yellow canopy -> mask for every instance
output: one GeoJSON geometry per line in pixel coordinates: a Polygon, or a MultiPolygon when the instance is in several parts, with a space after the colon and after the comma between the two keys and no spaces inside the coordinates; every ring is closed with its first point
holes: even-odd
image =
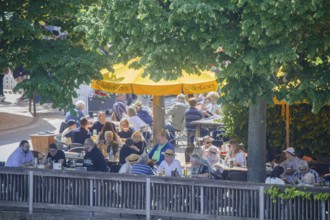
{"type": "Polygon", "coordinates": [[[118,64],[114,66],[114,72],[111,72],[106,69],[102,69],[101,72],[103,76],[103,80],[99,81],[93,79],[91,86],[93,89],[100,90],[113,93],[133,93],[139,95],[151,95],[155,96],[174,95],[182,93],[187,94],[198,94],[217,90],[218,86],[213,72],[207,71],[202,72],[200,75],[190,74],[183,72],[183,76],[175,80],[165,80],[163,79],[157,82],[155,82],[148,77],[142,77],[142,73],[144,72],[144,68],[139,69],[135,69],[129,68],[129,65],[135,60],[131,60],[127,65],[122,64],[118,64]]]}

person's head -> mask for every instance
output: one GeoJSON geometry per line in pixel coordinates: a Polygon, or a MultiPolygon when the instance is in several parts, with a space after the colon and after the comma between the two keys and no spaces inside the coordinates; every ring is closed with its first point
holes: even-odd
{"type": "Polygon", "coordinates": [[[127,110],[127,114],[129,117],[136,116],[136,111],[134,107],[128,107],[127,110]]]}
{"type": "Polygon", "coordinates": [[[122,118],[120,121],[120,130],[127,131],[129,128],[129,122],[126,118],[122,118]]]}
{"type": "Polygon", "coordinates": [[[157,134],[157,143],[161,145],[165,144],[167,142],[166,131],[162,130],[157,134]]]}
{"type": "Polygon", "coordinates": [[[138,100],[134,103],[134,107],[135,107],[137,111],[143,107],[141,106],[143,106],[141,101],[139,100],[138,100]]]}
{"type": "Polygon", "coordinates": [[[98,116],[97,114],[98,120],[102,123],[100,124],[104,124],[106,121],[106,113],[102,111],[98,112],[98,116]]]}
{"type": "Polygon", "coordinates": [[[191,108],[195,108],[197,104],[197,99],[193,97],[188,100],[189,105],[191,108]]]}
{"type": "Polygon", "coordinates": [[[218,155],[219,153],[219,151],[217,147],[213,146],[212,146],[205,151],[209,152],[208,156],[209,155],[218,155]]]}
{"type": "Polygon", "coordinates": [[[84,143],[83,147],[84,146],[86,152],[90,152],[95,146],[94,141],[90,138],[86,138],[88,139],[85,139],[84,143]]]}
{"type": "Polygon", "coordinates": [[[175,153],[174,150],[168,149],[164,152],[161,153],[164,155],[165,160],[167,164],[171,164],[173,161],[175,157],[175,153]]]}
{"type": "Polygon", "coordinates": [[[24,152],[26,153],[29,152],[30,148],[29,142],[26,140],[22,140],[19,145],[19,146],[23,151],[24,152]]]}
{"type": "Polygon", "coordinates": [[[198,154],[201,158],[203,156],[204,152],[204,150],[199,146],[198,146],[194,148],[192,154],[198,154]]]}
{"type": "Polygon", "coordinates": [[[116,97],[117,100],[120,101],[124,101],[126,99],[126,95],[124,94],[117,94],[116,97]]]}
{"type": "Polygon", "coordinates": [[[309,171],[309,167],[307,162],[303,160],[300,160],[298,163],[298,167],[299,171],[303,174],[307,173],[309,171]]]}
{"type": "Polygon", "coordinates": [[[283,151],[284,153],[285,151],[285,155],[287,159],[291,159],[295,158],[295,152],[294,148],[290,147],[283,151]]]}
{"type": "Polygon", "coordinates": [[[110,142],[114,141],[114,133],[111,131],[106,131],[104,134],[105,141],[108,143],[112,143],[110,142]]]}
{"type": "Polygon", "coordinates": [[[54,157],[56,155],[57,151],[57,145],[55,143],[51,143],[50,145],[49,143],[49,151],[50,155],[54,157]]]}
{"type": "Polygon", "coordinates": [[[138,162],[138,163],[143,164],[147,164],[149,159],[148,155],[146,154],[142,154],[141,156],[140,154],[140,158],[138,162]]]}
{"type": "Polygon", "coordinates": [[[310,185],[314,185],[316,181],[315,182],[315,178],[313,174],[311,173],[306,173],[303,178],[302,181],[304,183],[310,185]]]}
{"type": "Polygon", "coordinates": [[[138,142],[142,141],[142,133],[141,135],[140,131],[135,131],[131,136],[131,137],[134,142],[134,143],[138,143],[138,142]]]}
{"type": "Polygon", "coordinates": [[[217,99],[219,98],[219,94],[216,92],[209,92],[207,96],[205,97],[209,99],[210,103],[216,103],[217,99]]]}
{"type": "Polygon", "coordinates": [[[87,118],[83,117],[80,119],[80,127],[81,127],[85,128],[88,124],[88,122],[87,118]]]}
{"type": "Polygon", "coordinates": [[[184,94],[180,94],[178,95],[177,96],[177,102],[184,103],[185,101],[185,95],[184,94]]]}
{"type": "Polygon", "coordinates": [[[67,122],[67,126],[72,130],[76,128],[76,124],[75,120],[71,119],[67,122]]]}
{"type": "Polygon", "coordinates": [[[85,105],[85,104],[82,100],[78,100],[75,104],[75,108],[78,110],[82,111],[84,109],[85,105]]]}
{"type": "Polygon", "coordinates": [[[107,131],[112,131],[114,133],[114,140],[116,140],[116,134],[115,136],[116,132],[117,134],[115,126],[112,122],[107,121],[107,123],[106,121],[100,133],[101,138],[103,134],[103,138],[105,133],[107,131]]]}
{"type": "Polygon", "coordinates": [[[204,136],[203,139],[203,143],[206,148],[210,148],[208,147],[212,146],[212,141],[213,139],[209,136],[204,136]]]}
{"type": "Polygon", "coordinates": [[[271,178],[281,178],[281,176],[284,172],[284,168],[281,166],[275,166],[270,175],[271,178]]]}
{"type": "Polygon", "coordinates": [[[190,158],[190,161],[192,166],[196,166],[201,164],[201,159],[200,155],[196,154],[192,154],[190,158]]]}
{"type": "Polygon", "coordinates": [[[228,148],[229,146],[229,151],[233,154],[234,154],[238,153],[240,149],[239,150],[239,146],[236,140],[235,139],[231,139],[229,142],[228,148]]]}
{"type": "Polygon", "coordinates": [[[132,165],[136,163],[140,160],[140,156],[137,154],[131,154],[125,158],[126,163],[128,163],[132,165]]]}
{"type": "Polygon", "coordinates": [[[131,138],[127,138],[125,142],[125,145],[130,146],[134,145],[134,143],[132,139],[131,138]]]}

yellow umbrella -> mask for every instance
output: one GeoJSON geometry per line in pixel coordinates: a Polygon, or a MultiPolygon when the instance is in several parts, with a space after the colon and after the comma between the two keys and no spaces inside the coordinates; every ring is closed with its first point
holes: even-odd
{"type": "Polygon", "coordinates": [[[93,79],[91,86],[94,89],[114,93],[133,93],[139,95],[151,95],[155,96],[174,95],[182,93],[187,94],[198,94],[217,90],[218,86],[215,77],[215,73],[208,71],[204,71],[199,75],[183,72],[183,75],[179,78],[175,80],[165,80],[163,79],[157,82],[153,81],[148,77],[143,77],[144,68],[138,69],[133,69],[128,66],[136,59],[130,61],[127,65],[121,64],[114,65],[114,72],[111,72],[106,69],[102,69],[101,72],[103,76],[103,80],[99,81],[93,79]]]}
{"type": "MultiPolygon", "coordinates": [[[[164,127],[165,123],[164,100],[161,96],[170,95],[174,95],[182,93],[189,94],[199,94],[217,90],[218,86],[215,76],[215,73],[209,71],[205,71],[198,75],[185,73],[184,71],[182,76],[175,80],[165,80],[163,79],[157,82],[153,81],[148,77],[143,77],[144,68],[138,69],[133,69],[129,67],[131,63],[138,59],[134,59],[125,64],[127,65],[121,64],[114,65],[114,72],[111,72],[106,69],[101,70],[103,80],[92,80],[91,88],[113,93],[118,93],[122,94],[133,93],[139,95],[153,95],[154,117],[158,119],[154,121],[154,133],[158,133],[159,130],[164,127]]],[[[155,135],[154,140],[155,142],[155,135]]]]}

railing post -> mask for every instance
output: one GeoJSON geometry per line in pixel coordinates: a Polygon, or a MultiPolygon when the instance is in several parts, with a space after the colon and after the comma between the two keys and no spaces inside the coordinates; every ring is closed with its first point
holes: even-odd
{"type": "Polygon", "coordinates": [[[259,218],[260,220],[264,220],[264,208],[265,210],[264,203],[264,188],[265,187],[261,186],[259,188],[259,218]]]}
{"type": "Polygon", "coordinates": [[[94,180],[90,179],[90,206],[93,206],[93,192],[94,190],[93,181],[94,180]]]}
{"type": "Polygon", "coordinates": [[[325,218],[326,214],[325,203],[325,201],[321,201],[321,210],[322,220],[323,220],[327,219],[325,218]]]}
{"type": "Polygon", "coordinates": [[[29,171],[29,184],[28,182],[29,190],[29,214],[32,214],[33,212],[33,171],[29,171]]]}
{"type": "Polygon", "coordinates": [[[149,220],[150,220],[150,209],[151,203],[150,205],[151,201],[151,194],[150,190],[151,190],[150,182],[150,178],[146,178],[146,219],[149,220]]]}
{"type": "Polygon", "coordinates": [[[204,188],[202,185],[200,191],[201,189],[201,196],[200,194],[201,199],[200,197],[201,203],[200,201],[201,208],[200,206],[201,210],[200,208],[201,212],[200,214],[203,215],[204,213],[204,188]]]}

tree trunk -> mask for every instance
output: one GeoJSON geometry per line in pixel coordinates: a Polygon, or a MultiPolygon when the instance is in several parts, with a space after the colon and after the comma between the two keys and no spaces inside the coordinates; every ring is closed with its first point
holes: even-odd
{"type": "Polygon", "coordinates": [[[153,99],[153,144],[157,143],[156,142],[156,137],[160,130],[165,128],[165,113],[164,100],[164,96],[154,96],[153,99]]]}
{"type": "Polygon", "coordinates": [[[267,111],[266,107],[267,107],[265,100],[261,97],[257,97],[256,103],[250,104],[249,109],[249,113],[248,136],[248,182],[264,182],[266,175],[266,165],[265,167],[266,159],[266,115],[267,111]]]}

